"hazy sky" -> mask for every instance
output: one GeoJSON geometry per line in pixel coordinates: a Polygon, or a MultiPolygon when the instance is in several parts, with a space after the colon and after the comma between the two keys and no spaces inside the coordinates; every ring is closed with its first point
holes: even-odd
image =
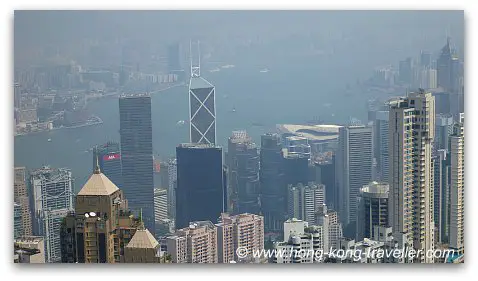
{"type": "Polygon", "coordinates": [[[385,62],[387,57],[394,60],[415,53],[421,49],[437,50],[444,44],[447,33],[451,36],[459,51],[463,54],[464,22],[464,11],[16,11],[14,16],[15,58],[27,58],[29,53],[47,45],[69,46],[63,49],[72,49],[88,39],[104,41],[120,38],[137,41],[137,45],[150,44],[164,46],[176,40],[185,41],[191,38],[200,38],[205,45],[215,49],[234,48],[249,41],[270,48],[286,48],[292,50],[300,45],[316,44],[319,49],[333,48],[338,52],[371,57],[375,64],[385,62]]]}

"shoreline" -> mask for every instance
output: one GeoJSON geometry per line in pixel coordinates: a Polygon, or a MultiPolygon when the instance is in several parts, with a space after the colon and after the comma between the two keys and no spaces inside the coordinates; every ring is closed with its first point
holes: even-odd
{"type": "Polygon", "coordinates": [[[95,115],[94,117],[98,120],[98,121],[90,123],[86,123],[78,125],[72,126],[67,126],[69,127],[63,126],[46,130],[30,132],[26,133],[14,134],[14,138],[16,137],[23,136],[36,135],[34,134],[46,133],[59,130],[66,129],[74,129],[84,127],[99,125],[103,124],[103,120],[99,117],[95,115]]]}

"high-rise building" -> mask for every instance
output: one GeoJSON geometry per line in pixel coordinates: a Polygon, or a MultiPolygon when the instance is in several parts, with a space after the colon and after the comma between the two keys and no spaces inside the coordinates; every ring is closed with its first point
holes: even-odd
{"type": "Polygon", "coordinates": [[[316,219],[316,214],[322,207],[324,205],[326,196],[325,191],[325,186],[320,184],[318,185],[313,182],[304,185],[300,183],[296,185],[289,185],[288,190],[288,194],[287,198],[288,204],[288,218],[295,218],[306,221],[311,225],[315,223],[316,219]]]}
{"type": "Polygon", "coordinates": [[[389,225],[388,220],[388,207],[389,187],[388,183],[371,182],[370,184],[366,185],[361,189],[358,201],[357,229],[356,238],[357,241],[361,241],[365,238],[372,238],[374,226],[382,226],[386,227],[389,225]]]}
{"type": "Polygon", "coordinates": [[[261,202],[262,212],[264,216],[265,226],[265,232],[279,232],[283,229],[283,224],[285,220],[287,211],[286,206],[286,188],[283,167],[283,158],[282,147],[280,137],[278,134],[266,134],[261,136],[260,165],[261,202]]]}
{"type": "Polygon", "coordinates": [[[289,136],[285,138],[285,147],[287,150],[287,155],[295,155],[297,154],[305,156],[305,157],[310,159],[311,153],[311,146],[310,146],[307,138],[298,136],[289,136]]]}
{"type": "Polygon", "coordinates": [[[259,199],[260,195],[259,168],[259,154],[257,146],[247,134],[246,131],[234,131],[228,141],[228,152],[227,156],[228,176],[228,180],[230,191],[227,192],[232,196],[233,214],[247,213],[259,214],[260,210],[260,204],[259,199]]]}
{"type": "Polygon", "coordinates": [[[464,224],[465,220],[464,215],[464,208],[465,210],[464,202],[465,166],[464,168],[465,160],[464,122],[464,116],[463,112],[460,116],[460,122],[454,125],[452,137],[450,135],[450,159],[451,171],[450,178],[451,176],[450,193],[450,207],[449,244],[451,248],[456,249],[460,253],[464,253],[464,224]]]}
{"type": "Polygon", "coordinates": [[[239,259],[243,259],[252,258],[252,254],[254,251],[259,252],[264,249],[264,220],[262,216],[247,213],[231,216],[226,213],[222,213],[219,221],[216,225],[217,227],[218,243],[218,263],[228,263],[232,261],[239,261],[239,259]],[[237,251],[239,248],[246,249],[250,256],[246,257],[237,257],[237,251]]]}
{"type": "Polygon", "coordinates": [[[74,212],[70,212],[63,222],[61,229],[58,233],[61,234],[62,263],[120,263],[125,253],[125,247],[132,238],[138,228],[143,226],[142,221],[134,218],[132,214],[128,210],[128,202],[125,198],[121,190],[101,172],[99,165],[79,192],[76,197],[75,207],[74,212]]]}
{"type": "Polygon", "coordinates": [[[176,228],[183,228],[188,226],[191,221],[205,220],[216,221],[224,210],[224,195],[225,189],[223,179],[222,148],[214,145],[206,144],[181,144],[176,149],[177,169],[176,208],[176,228]]]}
{"type": "Polygon", "coordinates": [[[373,152],[372,127],[368,127],[361,125],[352,125],[339,128],[339,145],[336,157],[336,179],[339,196],[339,216],[345,226],[356,221],[357,205],[357,198],[361,188],[372,180],[372,174],[373,152]]]}
{"type": "Polygon", "coordinates": [[[400,82],[408,84],[410,84],[412,83],[413,71],[412,58],[409,57],[399,62],[399,78],[400,82]]]}
{"type": "Polygon", "coordinates": [[[163,261],[161,253],[160,245],[154,237],[149,231],[150,230],[144,228],[144,225],[141,225],[136,231],[124,249],[124,255],[122,261],[124,263],[160,263],[163,261]]]}
{"type": "Polygon", "coordinates": [[[168,193],[166,189],[156,188],[154,190],[154,204],[155,218],[155,222],[160,222],[160,221],[168,219],[168,211],[167,213],[168,207],[168,193]]]}
{"type": "Polygon", "coordinates": [[[115,142],[108,142],[100,146],[95,147],[93,150],[93,172],[95,169],[97,164],[99,164],[101,170],[114,184],[120,188],[122,187],[122,173],[121,158],[120,147],[119,143],[115,142]]]}
{"type": "Polygon", "coordinates": [[[458,94],[460,90],[460,80],[462,69],[461,63],[457,57],[453,54],[452,49],[450,45],[450,38],[447,38],[446,44],[441,50],[440,56],[437,61],[437,85],[442,88],[449,93],[458,94]]]}
{"type": "Polygon", "coordinates": [[[29,236],[22,236],[24,237],[14,239],[14,250],[16,255],[18,255],[18,263],[45,263],[46,261],[45,248],[44,239],[43,237],[29,236]]]}
{"type": "Polygon", "coordinates": [[[388,144],[389,140],[388,136],[389,128],[389,114],[388,110],[376,111],[376,118],[374,122],[374,157],[377,162],[377,179],[384,182],[388,182],[389,176],[389,157],[388,144]]]}
{"type": "Polygon", "coordinates": [[[32,172],[30,179],[33,192],[35,225],[34,229],[35,235],[45,237],[45,243],[46,262],[51,263],[61,262],[61,254],[60,231],[61,225],[63,218],[67,216],[69,212],[73,211],[73,190],[74,182],[71,171],[65,168],[55,169],[46,166],[32,172]]]}
{"type": "Polygon", "coordinates": [[[446,149],[439,149],[433,154],[434,176],[434,216],[436,241],[444,244],[448,244],[448,239],[450,215],[450,210],[449,206],[450,198],[450,158],[446,149]]]}
{"type": "Polygon", "coordinates": [[[333,207],[338,206],[336,194],[337,195],[336,189],[335,178],[335,154],[330,158],[322,161],[316,162],[314,164],[316,168],[316,175],[315,179],[317,183],[325,185],[325,194],[327,195],[325,199],[325,205],[333,207]]]}
{"type": "Polygon", "coordinates": [[[172,263],[218,263],[218,240],[217,228],[211,221],[195,221],[197,222],[192,222],[186,227],[176,231],[175,235],[166,238],[167,247],[167,251],[171,256],[172,263]]]}
{"type": "Polygon", "coordinates": [[[430,68],[432,65],[431,53],[422,50],[420,53],[420,65],[425,68],[430,68]]]}
{"type": "Polygon", "coordinates": [[[168,215],[170,219],[175,220],[176,214],[176,198],[177,176],[177,162],[176,158],[173,158],[168,161],[168,179],[169,177],[168,184],[169,182],[168,191],[168,215]]]}
{"type": "Polygon", "coordinates": [[[274,244],[276,251],[272,259],[272,263],[317,263],[322,262],[322,253],[328,252],[328,241],[326,227],[322,226],[310,225],[306,222],[295,219],[290,219],[284,223],[284,230],[290,230],[284,237],[284,241],[274,244]]]}
{"type": "Polygon", "coordinates": [[[189,109],[190,139],[191,144],[192,143],[216,144],[216,117],[215,94],[215,86],[210,83],[202,77],[198,76],[194,76],[190,78],[189,91],[189,109]]]}
{"type": "Polygon", "coordinates": [[[14,239],[16,239],[22,236],[23,232],[22,218],[21,213],[21,206],[15,202],[14,203],[14,239]]]}
{"type": "Polygon", "coordinates": [[[435,137],[433,145],[435,150],[444,149],[448,149],[449,143],[449,136],[452,134],[453,130],[453,126],[454,122],[452,114],[436,114],[435,123],[435,137]]]}
{"type": "Polygon", "coordinates": [[[287,185],[296,185],[300,183],[305,184],[309,182],[310,175],[309,168],[309,162],[310,158],[306,155],[302,154],[293,154],[289,155],[287,151],[284,148],[284,157],[283,162],[284,168],[285,182],[287,185]]]}
{"type": "Polygon", "coordinates": [[[136,95],[122,95],[119,100],[120,124],[121,150],[123,185],[122,189],[132,211],[137,214],[142,210],[144,222],[147,229],[154,232],[154,188],[153,165],[152,131],[151,102],[151,97],[147,94],[138,94],[136,95]]]}
{"type": "Polygon", "coordinates": [[[433,187],[434,189],[432,154],[432,143],[434,139],[435,127],[435,110],[434,98],[431,93],[426,93],[422,89],[418,92],[412,92],[405,97],[392,102],[390,108],[389,134],[390,180],[390,196],[389,221],[395,232],[406,233],[409,245],[413,245],[415,250],[421,250],[422,254],[416,260],[420,262],[433,262],[433,257],[427,257],[424,253],[434,249],[433,187]]]}
{"type": "Polygon", "coordinates": [[[180,45],[179,43],[175,43],[168,46],[168,54],[167,58],[168,62],[168,71],[169,73],[173,73],[175,71],[182,70],[181,64],[180,61],[180,45]]]}
{"type": "Polygon", "coordinates": [[[339,220],[337,212],[331,209],[328,209],[325,203],[316,215],[316,224],[322,226],[326,227],[328,230],[328,245],[327,250],[332,249],[336,249],[339,243],[343,236],[343,232],[342,225],[339,220]]]}
{"type": "Polygon", "coordinates": [[[20,236],[32,236],[32,219],[30,205],[30,198],[26,183],[26,171],[25,167],[14,167],[14,201],[19,205],[20,209],[21,229],[20,236]]]}

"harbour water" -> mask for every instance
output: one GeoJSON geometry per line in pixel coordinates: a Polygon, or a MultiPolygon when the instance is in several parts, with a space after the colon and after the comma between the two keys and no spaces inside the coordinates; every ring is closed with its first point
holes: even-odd
{"type": "MultiPolygon", "coordinates": [[[[233,130],[245,129],[259,145],[261,134],[275,130],[275,125],[281,123],[304,123],[317,116],[324,122],[337,124],[347,122],[352,116],[364,120],[366,116],[365,104],[368,98],[358,93],[346,93],[345,86],[347,82],[345,72],[340,75],[306,60],[287,65],[268,65],[268,73],[260,73],[262,67],[235,65],[216,72],[203,71],[204,77],[216,86],[217,143],[227,147],[227,139],[233,130]]],[[[118,98],[110,97],[89,102],[89,111],[102,119],[104,124],[65,130],[57,130],[38,134],[14,137],[14,166],[26,166],[29,171],[47,164],[53,167],[67,167],[72,170],[75,181],[75,190],[78,191],[92,173],[92,147],[110,140],[119,141],[119,119],[118,98]]],[[[185,85],[153,94],[152,100],[153,140],[154,153],[162,159],[174,156],[176,144],[188,141],[189,135],[188,123],[181,124],[180,120],[188,120],[188,90],[185,85]]]]}

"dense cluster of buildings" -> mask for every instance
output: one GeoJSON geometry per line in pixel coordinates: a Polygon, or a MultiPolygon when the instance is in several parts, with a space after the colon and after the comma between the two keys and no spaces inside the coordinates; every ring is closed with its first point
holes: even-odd
{"type": "MultiPolygon", "coordinates": [[[[160,165],[160,184],[154,180],[152,137],[151,96],[147,94],[126,94],[119,97],[120,142],[110,142],[95,147],[93,161],[93,174],[77,195],[73,194],[74,181],[71,172],[66,168],[55,169],[48,166],[32,171],[28,177],[24,168],[15,168],[15,259],[22,262],[37,260],[38,250],[46,262],[115,263],[264,263],[419,263],[448,262],[452,259],[425,254],[440,249],[453,251],[453,258],[464,258],[464,115],[461,107],[443,111],[435,93],[421,89],[388,100],[370,114],[368,125],[357,122],[340,125],[279,125],[277,133],[262,134],[260,146],[244,131],[233,131],[228,140],[227,152],[217,145],[215,87],[201,76],[199,65],[191,65],[191,80],[189,86],[189,141],[178,145],[175,157],[160,165]],[[397,257],[377,254],[388,250],[398,251],[397,257]],[[335,251],[357,251],[361,253],[339,255],[335,251]],[[418,251],[417,255],[407,256],[408,251],[418,251]],[[264,250],[274,250],[272,255],[265,254],[264,250]]],[[[448,41],[437,63],[437,84],[447,90],[448,97],[463,95],[457,91],[456,67],[448,41]]],[[[400,80],[407,80],[410,60],[400,64],[400,80]]],[[[426,56],[423,52],[424,70],[431,71],[426,56]]],[[[178,68],[172,61],[171,68],[178,68]]]]}

